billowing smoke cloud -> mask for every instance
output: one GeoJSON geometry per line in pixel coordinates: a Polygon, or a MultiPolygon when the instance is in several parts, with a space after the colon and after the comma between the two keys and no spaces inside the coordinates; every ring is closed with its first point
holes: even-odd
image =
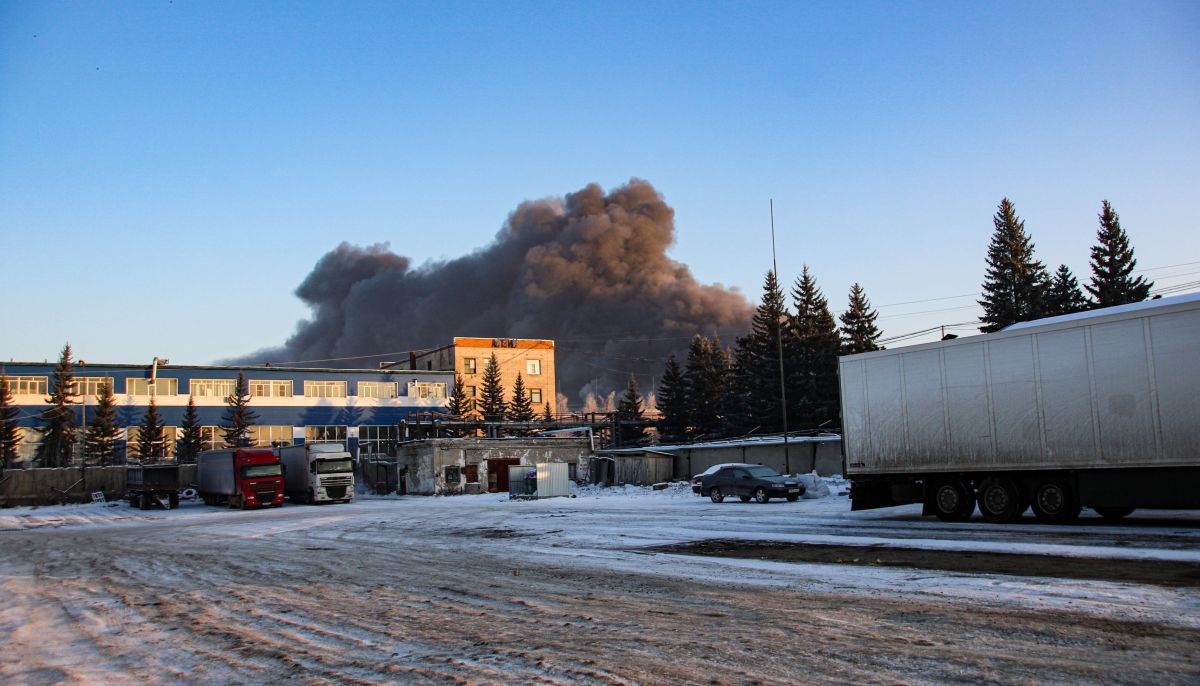
{"type": "Polygon", "coordinates": [[[558,389],[572,399],[573,408],[589,393],[601,395],[624,387],[632,372],[645,393],[662,370],[667,354],[684,352],[694,333],[719,334],[727,344],[747,329],[752,307],[740,293],[717,285],[699,285],[686,266],[666,257],[674,238],[673,211],[647,181],[635,180],[607,194],[595,183],[563,198],[523,202],[510,216],[492,244],[463,257],[413,268],[408,258],[392,253],[386,244],[363,248],[343,243],[322,258],[295,293],[313,308],[313,319],[303,322],[282,348],[260,351],[243,362],[293,362],[319,360],[330,366],[368,367],[383,359],[404,360],[404,355],[325,362],[337,358],[438,347],[459,336],[555,339],[557,343],[558,389]]]}

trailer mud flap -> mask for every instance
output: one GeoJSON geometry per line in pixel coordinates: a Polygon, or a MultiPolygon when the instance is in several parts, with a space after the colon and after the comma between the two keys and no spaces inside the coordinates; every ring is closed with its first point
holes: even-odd
{"type": "Polygon", "coordinates": [[[888,482],[852,481],[851,490],[852,511],[872,509],[891,506],[895,504],[891,496],[891,486],[888,482]]]}

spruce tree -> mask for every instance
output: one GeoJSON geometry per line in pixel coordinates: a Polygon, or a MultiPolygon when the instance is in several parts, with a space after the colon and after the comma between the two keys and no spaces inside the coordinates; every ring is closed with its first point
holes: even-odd
{"type": "Polygon", "coordinates": [[[158,461],[165,456],[167,444],[164,434],[162,418],[158,412],[155,397],[151,396],[138,435],[136,446],[136,451],[142,464],[158,461]]]}
{"type": "Polygon", "coordinates": [[[511,400],[507,409],[507,420],[515,422],[531,422],[534,417],[534,412],[529,395],[526,390],[522,375],[518,372],[513,388],[511,400]]]}
{"type": "Polygon", "coordinates": [[[450,416],[455,417],[461,417],[468,413],[469,401],[461,374],[455,373],[454,388],[448,402],[447,409],[450,416]]]}
{"type": "Polygon", "coordinates": [[[841,345],[841,340],[826,300],[806,265],[792,292],[796,312],[790,319],[790,335],[786,340],[788,380],[789,430],[814,428],[838,418],[839,398],[837,358],[841,345]]]}
{"type": "Polygon", "coordinates": [[[84,439],[84,454],[85,464],[100,466],[107,466],[115,463],[121,432],[118,420],[118,413],[112,384],[106,383],[100,386],[95,410],[90,417],[84,439]]]}
{"type": "Polygon", "coordinates": [[[194,397],[190,397],[180,427],[180,435],[176,442],[176,461],[183,464],[196,463],[196,456],[203,451],[203,443],[199,418],[195,404],[194,397]]]}
{"type": "MultiPolygon", "coordinates": [[[[752,385],[752,375],[749,371],[755,362],[751,357],[749,336],[738,337],[736,346],[730,358],[726,389],[720,404],[720,411],[723,421],[721,433],[726,436],[740,436],[759,430],[762,426],[753,410],[760,393],[767,393],[769,389],[759,389],[752,385]]],[[[777,370],[774,386],[778,394],[779,379],[777,370]]]]}
{"type": "Polygon", "coordinates": [[[841,322],[841,354],[846,355],[880,350],[878,343],[880,332],[875,325],[878,315],[872,308],[864,290],[858,283],[854,283],[850,289],[848,308],[839,318],[841,322]]]}
{"type": "Polygon", "coordinates": [[[70,467],[78,439],[78,424],[73,406],[75,402],[75,387],[71,346],[67,343],[64,347],[50,381],[50,395],[46,402],[50,405],[40,414],[39,419],[44,425],[38,431],[43,435],[35,455],[35,462],[44,467],[70,467]]]}
{"type": "Polygon", "coordinates": [[[661,415],[658,426],[661,440],[665,442],[677,442],[686,440],[688,427],[687,410],[687,389],[683,373],[673,353],[667,361],[663,376],[658,386],[656,394],[656,407],[661,415]]]}
{"type": "Polygon", "coordinates": [[[480,391],[480,409],[485,421],[502,421],[506,414],[507,404],[504,398],[504,390],[500,369],[494,352],[485,366],[480,391]]]}
{"type": "Polygon", "coordinates": [[[1091,248],[1091,283],[1085,287],[1094,299],[1096,307],[1107,307],[1143,301],[1149,298],[1153,283],[1142,276],[1132,277],[1136,262],[1129,239],[1121,226],[1119,216],[1108,201],[1104,199],[1099,217],[1100,225],[1097,235],[1097,245],[1091,248]]]}
{"type": "Polygon", "coordinates": [[[635,377],[630,375],[627,387],[617,406],[617,417],[619,428],[619,441],[621,446],[632,445],[645,438],[645,428],[641,426],[627,426],[619,423],[625,421],[640,421],[644,420],[643,399],[638,389],[635,377]]]}
{"type": "Polygon", "coordinates": [[[1052,316],[1068,314],[1089,310],[1089,303],[1083,294],[1076,279],[1068,267],[1064,264],[1059,266],[1052,279],[1046,295],[1044,316],[1052,316]]]}
{"type": "Polygon", "coordinates": [[[730,387],[737,396],[726,403],[736,408],[736,400],[743,400],[745,408],[740,420],[737,416],[732,417],[731,430],[740,433],[773,433],[781,431],[783,426],[783,392],[780,367],[781,337],[785,337],[790,315],[786,307],[783,292],[774,272],[769,270],[764,281],[762,298],[751,320],[751,330],[747,336],[739,340],[733,366],[737,377],[730,387]]]}
{"type": "Polygon", "coordinates": [[[19,408],[15,406],[13,397],[6,375],[0,375],[0,472],[16,463],[19,455],[18,450],[21,439],[21,435],[18,429],[19,408]]]}
{"type": "Polygon", "coordinates": [[[720,411],[728,383],[728,359],[718,340],[696,335],[692,339],[684,372],[688,423],[692,437],[716,436],[724,426],[720,411]]]}
{"type": "Polygon", "coordinates": [[[542,417],[543,421],[550,423],[554,421],[553,415],[551,411],[551,407],[547,401],[544,405],[544,409],[542,417]]]}
{"type": "Polygon", "coordinates": [[[1007,198],[1003,198],[993,219],[994,231],[988,250],[982,301],[978,301],[985,311],[980,321],[985,325],[979,328],[984,333],[994,332],[1014,323],[1036,319],[1043,316],[1045,291],[1048,287],[1049,278],[1043,264],[1034,258],[1035,247],[1030,237],[1026,234],[1023,221],[1016,215],[1013,203],[1007,198]]]}
{"type": "Polygon", "coordinates": [[[251,398],[248,391],[248,386],[243,373],[239,372],[234,391],[226,399],[227,409],[223,417],[225,424],[223,431],[225,443],[231,447],[244,447],[250,445],[250,429],[258,420],[258,416],[249,406],[251,398]]]}

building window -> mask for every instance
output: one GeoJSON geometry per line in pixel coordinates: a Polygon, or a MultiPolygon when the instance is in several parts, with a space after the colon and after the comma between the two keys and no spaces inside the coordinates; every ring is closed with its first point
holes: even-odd
{"type": "Polygon", "coordinates": [[[293,397],[293,385],[291,380],[251,380],[249,383],[249,392],[252,397],[293,397]]]}
{"type": "Polygon", "coordinates": [[[159,378],[153,381],[143,378],[129,378],[127,381],[126,394],[137,396],[170,396],[178,394],[178,379],[172,378],[159,378]]]}
{"type": "Polygon", "coordinates": [[[369,382],[361,381],[357,384],[359,397],[378,398],[393,398],[397,397],[397,384],[394,382],[369,382]]]}
{"type": "MultiPolygon", "coordinates": [[[[178,437],[178,427],[167,426],[163,428],[163,436],[165,440],[163,457],[173,457],[175,454],[176,441],[178,437]]],[[[137,445],[142,428],[138,426],[131,426],[126,428],[126,436],[127,446],[126,451],[127,455],[142,457],[138,452],[137,445]]]]}
{"type": "Polygon", "coordinates": [[[390,448],[401,441],[401,428],[397,425],[364,425],[359,427],[359,440],[358,449],[359,455],[386,455],[390,448]]]}
{"type": "Polygon", "coordinates": [[[235,392],[236,388],[236,379],[192,379],[189,383],[189,391],[191,396],[196,397],[208,397],[227,398],[235,392]]]}
{"type": "Polygon", "coordinates": [[[470,414],[476,410],[476,400],[472,399],[468,399],[464,411],[465,414],[470,414]]]}
{"type": "Polygon", "coordinates": [[[47,386],[48,377],[42,376],[9,376],[7,379],[10,391],[14,395],[48,395],[47,386]]]}
{"type": "Polygon", "coordinates": [[[304,393],[306,397],[318,397],[343,398],[347,396],[347,383],[344,381],[304,381],[304,393]]]}
{"type": "Polygon", "coordinates": [[[529,388],[529,395],[531,403],[535,405],[541,405],[543,401],[542,398],[542,392],[540,388],[529,388]]]}
{"type": "Polygon", "coordinates": [[[528,359],[526,362],[526,375],[541,375],[541,360],[537,359],[528,359]]]}
{"type": "Polygon", "coordinates": [[[478,475],[478,465],[466,465],[463,469],[464,478],[467,483],[478,483],[479,480],[478,475]]]}
{"type": "Polygon", "coordinates": [[[477,386],[465,386],[465,393],[467,397],[472,398],[477,397],[477,386]]]}
{"type": "Polygon", "coordinates": [[[464,364],[464,373],[469,374],[473,374],[477,373],[477,358],[464,358],[463,362],[464,364]]]}
{"type": "Polygon", "coordinates": [[[201,426],[200,431],[202,446],[202,450],[214,450],[229,447],[224,439],[224,433],[225,427],[211,426],[201,426]]]}
{"type": "Polygon", "coordinates": [[[573,462],[568,463],[568,481],[578,481],[578,464],[573,462]]]}
{"type": "Polygon", "coordinates": [[[347,427],[343,425],[326,425],[322,426],[305,426],[305,437],[306,443],[312,444],[321,443],[345,443],[347,438],[347,427]]]}
{"type": "Polygon", "coordinates": [[[100,394],[102,388],[106,386],[113,388],[113,377],[75,377],[74,382],[74,392],[86,399],[100,394]]]}
{"type": "Polygon", "coordinates": [[[415,382],[408,383],[408,397],[424,398],[445,399],[447,396],[447,384],[443,383],[415,382]]]}
{"type": "Polygon", "coordinates": [[[250,428],[249,438],[252,445],[259,447],[280,447],[292,445],[292,426],[264,425],[255,425],[250,428]]]}
{"type": "Polygon", "coordinates": [[[19,461],[28,462],[32,461],[42,438],[41,432],[34,428],[22,427],[17,427],[17,436],[21,439],[17,449],[19,461]]]}

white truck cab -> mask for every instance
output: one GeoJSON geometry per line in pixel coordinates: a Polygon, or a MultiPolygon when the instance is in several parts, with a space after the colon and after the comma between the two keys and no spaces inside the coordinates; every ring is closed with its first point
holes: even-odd
{"type": "Polygon", "coordinates": [[[343,444],[325,443],[276,448],[285,469],[285,495],[294,502],[320,503],[325,502],[350,502],[354,496],[354,478],[352,457],[343,444]]]}

